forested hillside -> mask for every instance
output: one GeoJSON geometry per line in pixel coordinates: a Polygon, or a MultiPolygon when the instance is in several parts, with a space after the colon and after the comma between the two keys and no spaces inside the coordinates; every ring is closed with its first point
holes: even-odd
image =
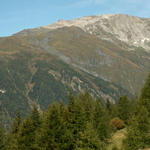
{"type": "Polygon", "coordinates": [[[118,150],[141,150],[146,148],[150,148],[150,74],[145,84],[145,79],[150,70],[150,19],[118,14],[114,15],[89,16],[71,20],[61,20],[51,25],[38,27],[33,29],[26,29],[8,37],[0,37],[0,150],[118,150]]]}
{"type": "Polygon", "coordinates": [[[43,112],[38,111],[38,108],[35,106],[25,119],[22,119],[20,113],[18,112],[9,130],[5,130],[1,124],[0,133],[0,149],[3,150],[137,150],[141,149],[150,148],[150,91],[150,74],[142,90],[141,95],[138,99],[132,100],[125,96],[120,97],[117,103],[113,104],[109,102],[109,100],[105,103],[100,99],[96,99],[92,97],[89,93],[85,92],[78,95],[79,96],[73,96],[71,93],[68,97],[69,102],[66,106],[62,103],[56,103],[51,104],[47,110],[43,112]],[[123,139],[119,144],[114,140],[116,134],[120,136],[120,140],[123,139]]]}
{"type": "Polygon", "coordinates": [[[34,47],[23,39],[11,37],[0,40],[0,120],[8,127],[18,110],[19,112],[20,110],[21,116],[25,116],[33,107],[35,104],[41,111],[47,109],[50,104],[55,101],[62,101],[67,104],[68,100],[67,98],[70,91],[75,95],[81,92],[86,90],[95,97],[101,97],[104,101],[108,98],[113,102],[118,99],[121,95],[126,94],[131,96],[132,94],[118,85],[114,83],[105,80],[99,77],[96,77],[71,65],[66,63],[58,58],[58,57],[44,51],[38,49],[38,47],[34,47]]]}
{"type": "Polygon", "coordinates": [[[108,98],[114,104],[121,96],[126,95],[130,98],[140,95],[140,90],[145,82],[145,79],[150,69],[150,38],[149,19],[131,16],[118,14],[114,15],[88,16],[69,21],[61,20],[53,24],[32,29],[26,29],[11,36],[0,38],[0,119],[8,128],[14,117],[17,111],[20,111],[22,117],[24,117],[32,110],[35,105],[41,111],[47,109],[49,105],[55,101],[59,102],[62,101],[66,104],[68,101],[68,94],[71,92],[75,96],[84,91],[88,91],[94,98],[100,97],[102,101],[106,102],[108,98]]]}

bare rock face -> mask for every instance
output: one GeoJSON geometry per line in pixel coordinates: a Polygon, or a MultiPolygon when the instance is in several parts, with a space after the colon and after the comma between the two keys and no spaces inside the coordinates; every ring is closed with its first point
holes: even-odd
{"type": "MultiPolygon", "coordinates": [[[[100,38],[103,39],[114,41],[114,39],[116,39],[124,42],[131,46],[141,47],[145,48],[146,51],[150,52],[150,19],[148,18],[142,18],[133,16],[117,14],[115,15],[108,14],[110,15],[90,16],[89,16],[81,18],[74,20],[60,20],[57,22],[53,24],[47,26],[41,27],[40,28],[50,29],[51,30],[59,28],[66,27],[74,26],[79,27],[85,31],[91,34],[95,35],[100,38]]],[[[128,49],[131,50],[133,49],[128,49]]]]}

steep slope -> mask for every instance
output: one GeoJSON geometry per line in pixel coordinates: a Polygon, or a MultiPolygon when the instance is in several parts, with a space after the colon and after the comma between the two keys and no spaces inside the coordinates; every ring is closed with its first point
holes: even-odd
{"type": "Polygon", "coordinates": [[[95,35],[101,39],[111,40],[112,41],[119,40],[124,42],[131,46],[139,46],[145,48],[146,48],[146,50],[150,51],[150,19],[148,18],[142,18],[134,16],[119,14],[114,15],[110,14],[111,15],[90,16],[80,18],[73,20],[60,20],[54,24],[38,28],[39,29],[46,29],[51,30],[60,28],[64,27],[68,27],[75,26],[80,28],[86,32],[91,34],[94,35],[95,35]]]}
{"type": "MultiPolygon", "coordinates": [[[[32,44],[39,47],[44,50],[59,56],[64,62],[71,63],[78,68],[85,70],[93,75],[98,76],[104,79],[115,83],[130,91],[134,94],[138,94],[150,69],[150,56],[149,49],[145,49],[142,47],[138,47],[134,45],[129,42],[122,41],[118,38],[116,38],[116,33],[110,33],[109,31],[105,31],[101,32],[104,27],[98,23],[103,21],[104,17],[108,21],[111,20],[107,18],[102,16],[97,17],[87,17],[78,19],[69,24],[68,21],[59,21],[58,23],[51,25],[47,27],[43,27],[31,30],[25,30],[14,36],[19,36],[22,38],[24,38],[32,44]],[[91,26],[91,30],[85,31],[87,26],[91,26]],[[70,25],[81,25],[81,28],[70,25]],[[95,21],[90,21],[90,18],[94,20],[95,21]],[[86,21],[85,25],[83,20],[87,20],[86,21]],[[92,33],[89,32],[93,29],[92,33]],[[89,21],[89,24],[86,23],[89,21]],[[97,26],[97,29],[94,27],[97,26]]],[[[115,23],[116,17],[121,17],[120,15],[113,16],[115,23]]],[[[118,26],[109,25],[111,26],[117,30],[118,26]]],[[[135,17],[129,16],[123,16],[122,17],[133,18],[135,17]]],[[[118,35],[122,30],[118,30],[118,35]]],[[[139,28],[140,32],[143,30],[139,28]]],[[[127,30],[126,28],[123,30],[127,30]]]]}
{"type": "Polygon", "coordinates": [[[109,99],[112,101],[116,100],[119,97],[124,94],[130,95],[130,93],[119,86],[113,83],[105,81],[102,79],[89,74],[73,66],[68,64],[63,61],[57,56],[52,55],[46,51],[40,50],[39,47],[32,45],[22,38],[13,36],[13,37],[4,38],[0,40],[0,122],[2,121],[6,126],[10,123],[18,110],[24,117],[31,109],[35,105],[41,110],[45,109],[54,101],[62,101],[66,103],[69,92],[76,94],[86,90],[96,97],[100,97],[104,99],[109,99]]]}
{"type": "Polygon", "coordinates": [[[24,116],[36,104],[41,110],[47,108],[50,103],[57,100],[67,102],[67,97],[69,92],[76,94],[85,90],[88,90],[92,95],[113,101],[122,95],[128,95],[130,96],[135,94],[139,95],[140,90],[150,69],[150,56],[149,45],[150,32],[149,25],[150,19],[146,19],[142,18],[125,15],[104,15],[100,16],[95,16],[85,17],[70,21],[61,20],[54,24],[33,29],[24,30],[12,36],[5,38],[0,38],[0,116],[0,120],[4,121],[7,124],[11,121],[17,111],[21,111],[24,116]]]}

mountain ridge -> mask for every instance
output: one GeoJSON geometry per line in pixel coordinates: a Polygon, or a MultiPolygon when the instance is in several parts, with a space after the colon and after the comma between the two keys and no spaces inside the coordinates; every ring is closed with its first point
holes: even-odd
{"type": "Polygon", "coordinates": [[[60,53],[50,53],[48,52],[53,50],[48,47],[47,51],[44,49],[47,43],[48,42],[44,43],[43,48],[32,41],[37,39],[31,36],[30,39],[23,38],[19,36],[11,36],[0,40],[0,122],[4,123],[5,127],[9,125],[15,116],[18,111],[21,112],[21,115],[24,116],[35,106],[37,106],[39,110],[43,110],[49,107],[49,105],[55,101],[62,101],[67,104],[68,95],[70,91],[75,95],[86,90],[94,96],[99,97],[104,100],[108,99],[112,102],[118,99],[121,95],[125,94],[131,96],[132,94],[117,84],[106,81],[99,77],[96,77],[82,70],[75,67],[71,64],[64,62],[60,53]],[[60,54],[56,56],[55,54],[60,54]]]}
{"type": "MultiPolygon", "coordinates": [[[[54,53],[62,58],[66,58],[66,60],[72,60],[72,64],[75,64],[76,66],[88,71],[89,72],[94,72],[94,74],[98,75],[102,78],[108,81],[111,81],[115,83],[119,84],[118,79],[123,80],[126,78],[126,74],[118,70],[120,67],[124,69],[123,63],[128,64],[124,70],[132,68],[130,72],[133,74],[133,70],[137,70],[138,74],[143,74],[138,76],[144,76],[148,73],[149,69],[149,64],[148,59],[149,61],[150,56],[149,52],[145,49],[141,47],[137,47],[133,45],[128,44],[115,38],[114,36],[109,34],[105,32],[100,33],[102,38],[100,38],[94,34],[91,34],[87,32],[78,27],[72,26],[70,27],[65,27],[52,30],[47,29],[43,28],[34,29],[24,33],[24,30],[15,36],[20,36],[27,39],[30,43],[42,48],[42,49],[51,52],[49,53],[54,53]],[[110,75],[106,74],[106,68],[107,71],[112,70],[112,65],[116,68],[110,75]],[[104,36],[109,36],[114,41],[110,40],[103,39],[104,36]],[[112,78],[113,73],[119,79],[112,78]],[[147,70],[147,72],[143,71],[143,68],[147,70]],[[116,74],[118,71],[120,72],[119,75],[116,74]],[[84,58],[82,62],[81,56],[84,58]],[[86,56],[87,61],[84,60],[86,56]],[[116,69],[116,73],[114,72],[116,69]],[[98,65],[95,64],[98,63],[98,65]],[[116,67],[117,64],[117,68],[116,67]]],[[[131,81],[129,80],[122,83],[120,85],[124,87],[125,84],[131,84],[128,88],[134,93],[140,90],[141,86],[140,85],[136,91],[134,86],[133,88],[131,83],[130,83],[133,79],[131,81]]],[[[145,82],[142,79],[142,83],[138,84],[141,85],[145,82]]]]}
{"type": "MultiPolygon", "coordinates": [[[[120,40],[120,37],[124,36],[128,37],[128,32],[125,32],[126,29],[133,30],[134,28],[125,28],[122,32],[122,28],[127,27],[128,24],[124,17],[129,21],[134,22],[137,20],[144,21],[142,28],[139,28],[138,33],[142,33],[144,35],[137,38],[137,39],[149,36],[149,26],[143,32],[143,26],[149,22],[149,18],[147,22],[147,20],[132,16],[124,15],[103,15],[103,19],[99,16],[95,16],[95,20],[90,23],[83,28],[78,26],[65,26],[53,29],[43,27],[32,29],[26,29],[9,37],[1,38],[0,39],[0,105],[2,116],[0,116],[0,121],[7,117],[7,121],[12,119],[17,110],[20,110],[24,116],[33,106],[35,104],[42,110],[46,108],[54,101],[60,101],[60,97],[65,103],[70,90],[75,94],[88,90],[91,94],[104,100],[108,99],[113,102],[123,95],[127,95],[131,97],[134,95],[140,95],[140,91],[150,70],[150,55],[148,42],[145,42],[144,45],[138,46],[126,41],[120,40]]],[[[137,30],[135,27],[135,31],[132,31],[133,37],[131,36],[129,39],[134,37],[137,30]]],[[[63,21],[59,21],[58,24],[62,24],[63,21]]],[[[88,21],[87,18],[81,19],[88,21]]],[[[134,24],[130,23],[130,27],[134,24]]],[[[93,16],[88,17],[93,19],[93,16]]]]}
{"type": "MultiPolygon", "coordinates": [[[[92,16],[87,16],[75,19],[76,20],[60,20],[55,23],[46,26],[42,26],[34,29],[38,30],[38,29],[52,30],[60,28],[67,27],[75,26],[80,28],[84,31],[88,33],[93,34],[102,39],[108,40],[112,40],[113,43],[115,41],[108,37],[110,36],[103,37],[101,38],[100,36],[103,31],[107,33],[115,35],[115,38],[128,44],[131,46],[132,45],[137,47],[140,46],[144,48],[149,52],[150,50],[150,28],[149,26],[150,22],[150,18],[143,18],[135,16],[126,15],[122,14],[110,14],[106,15],[92,16]],[[101,28],[102,31],[98,32],[100,26],[101,28]],[[116,28],[117,26],[117,30],[116,28]]],[[[29,30],[25,30],[26,33],[29,30]]]]}

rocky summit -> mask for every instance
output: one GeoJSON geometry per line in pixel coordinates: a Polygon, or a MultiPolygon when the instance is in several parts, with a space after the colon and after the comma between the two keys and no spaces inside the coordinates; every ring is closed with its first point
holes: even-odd
{"type": "Polygon", "coordinates": [[[141,18],[133,16],[117,14],[118,15],[113,15],[109,14],[111,15],[90,16],[85,17],[74,20],[69,21],[63,20],[59,20],[58,22],[51,25],[45,26],[40,28],[45,28],[53,30],[54,29],[58,29],[58,28],[75,26],[80,28],[86,32],[96,36],[101,39],[114,41],[114,39],[116,39],[125,42],[130,45],[133,46],[139,46],[144,48],[148,51],[150,51],[150,19],[145,18],[141,18]],[[106,34],[107,35],[103,35],[102,32],[105,32],[106,34]],[[109,35],[112,35],[113,37],[112,39],[109,35]]]}

